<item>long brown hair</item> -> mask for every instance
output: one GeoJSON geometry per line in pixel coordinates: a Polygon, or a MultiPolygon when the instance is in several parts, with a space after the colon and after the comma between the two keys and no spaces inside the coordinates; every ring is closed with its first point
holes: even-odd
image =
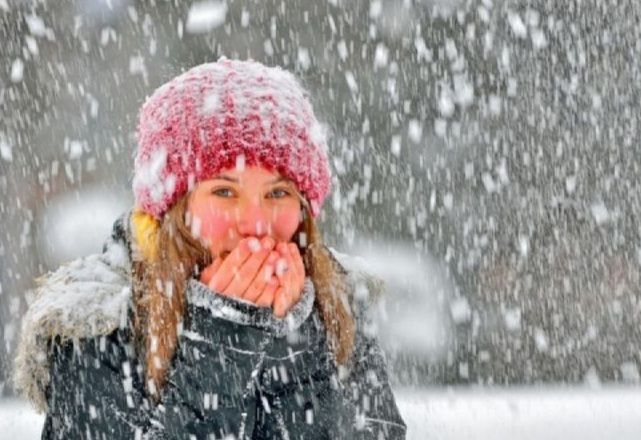
{"type": "MultiPolygon", "coordinates": [[[[154,400],[158,401],[178,343],[179,328],[182,324],[186,309],[185,292],[188,280],[211,263],[211,254],[192,234],[185,220],[188,194],[181,197],[153,228],[133,228],[133,252],[134,332],[135,344],[144,365],[147,391],[154,400]]],[[[348,302],[349,293],[344,270],[336,261],[324,245],[319,231],[307,205],[303,199],[303,220],[293,239],[298,243],[304,259],[306,274],[310,276],[315,289],[315,304],[327,333],[329,347],[337,364],[342,365],[349,363],[354,345],[354,322],[348,302]]]]}

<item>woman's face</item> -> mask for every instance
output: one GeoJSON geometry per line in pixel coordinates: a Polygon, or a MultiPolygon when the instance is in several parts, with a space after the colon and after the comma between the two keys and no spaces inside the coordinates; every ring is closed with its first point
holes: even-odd
{"type": "Polygon", "coordinates": [[[241,169],[231,168],[223,171],[212,179],[199,182],[188,197],[187,220],[194,235],[202,240],[210,250],[213,257],[232,251],[241,239],[251,236],[260,237],[270,236],[277,242],[290,242],[301,221],[301,203],[294,184],[276,173],[259,166],[254,166],[241,169]]]}

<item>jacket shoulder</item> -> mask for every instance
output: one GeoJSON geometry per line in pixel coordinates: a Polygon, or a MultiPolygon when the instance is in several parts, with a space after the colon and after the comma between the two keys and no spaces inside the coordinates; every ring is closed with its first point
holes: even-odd
{"type": "Polygon", "coordinates": [[[331,256],[342,270],[349,285],[352,291],[351,300],[360,302],[371,305],[377,302],[385,292],[386,288],[385,281],[374,273],[372,269],[364,258],[359,256],[342,253],[333,248],[328,247],[331,256]]]}
{"type": "Polygon", "coordinates": [[[49,381],[48,373],[49,369],[48,348],[49,341],[56,339],[60,341],[75,340],[109,334],[128,325],[128,313],[131,294],[130,260],[127,239],[124,230],[117,234],[116,227],[120,228],[122,223],[120,218],[114,226],[114,234],[106,241],[102,253],[90,255],[73,261],[38,279],[36,288],[28,294],[30,301],[29,307],[22,320],[21,332],[14,364],[13,378],[16,389],[31,400],[39,410],[45,408],[44,390],[49,381]]]}

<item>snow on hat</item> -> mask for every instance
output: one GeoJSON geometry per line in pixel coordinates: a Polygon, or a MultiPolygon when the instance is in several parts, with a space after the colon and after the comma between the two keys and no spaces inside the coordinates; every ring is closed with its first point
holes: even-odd
{"type": "Polygon", "coordinates": [[[222,170],[242,164],[263,166],[291,179],[309,203],[313,217],[317,216],[330,187],[330,173],[324,133],[314,114],[306,93],[293,75],[277,67],[268,67],[253,61],[240,61],[223,58],[218,61],[197,66],[171,80],[157,89],[142,105],[137,133],[138,147],[135,160],[133,186],[136,204],[140,209],[158,219],[184,194],[198,182],[213,177],[222,170]]]}

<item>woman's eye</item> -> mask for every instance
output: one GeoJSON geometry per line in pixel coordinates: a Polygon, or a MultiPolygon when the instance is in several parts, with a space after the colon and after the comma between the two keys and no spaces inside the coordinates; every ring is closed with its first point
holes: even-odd
{"type": "Polygon", "coordinates": [[[289,192],[286,190],[281,188],[278,188],[271,190],[268,195],[269,198],[281,198],[285,197],[289,195],[289,192]]]}
{"type": "Polygon", "coordinates": [[[220,188],[212,190],[212,194],[216,195],[220,197],[227,198],[233,197],[233,191],[229,188],[220,188]]]}

